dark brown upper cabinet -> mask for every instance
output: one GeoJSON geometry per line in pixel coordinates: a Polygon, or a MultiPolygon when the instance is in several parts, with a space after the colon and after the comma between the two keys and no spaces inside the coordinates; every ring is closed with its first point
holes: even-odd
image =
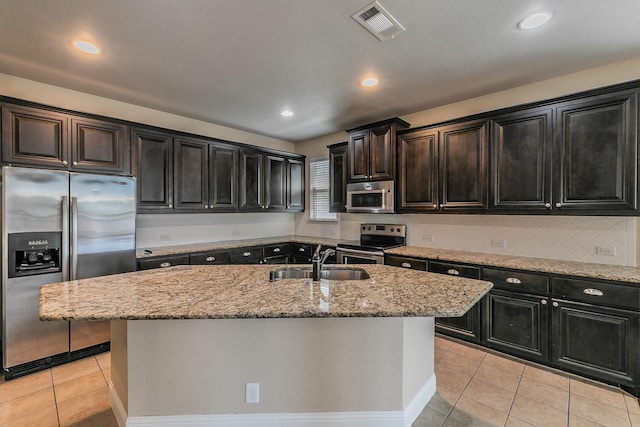
{"type": "Polygon", "coordinates": [[[209,209],[213,211],[236,211],[238,208],[238,160],[239,148],[226,144],[211,143],[209,150],[209,209]]]}
{"type": "Polygon", "coordinates": [[[330,212],[346,212],[346,186],[348,178],[348,171],[347,142],[329,145],[329,165],[330,193],[329,208],[330,212]]]}
{"type": "Polygon", "coordinates": [[[75,116],[32,107],[9,104],[2,104],[2,159],[4,163],[17,164],[75,171],[92,172],[125,175],[130,175],[130,146],[126,126],[118,123],[75,116]]]}
{"type": "Polygon", "coordinates": [[[439,133],[437,129],[428,129],[409,132],[398,136],[398,171],[396,191],[397,198],[396,205],[398,212],[420,212],[437,210],[439,205],[438,194],[438,157],[439,133]]]}
{"type": "Polygon", "coordinates": [[[488,178],[487,170],[488,148],[488,123],[484,120],[464,122],[440,128],[439,163],[440,199],[439,208],[445,210],[477,210],[486,209],[488,204],[487,190],[488,178]]]}
{"type": "Polygon", "coordinates": [[[557,127],[555,160],[556,164],[554,189],[555,193],[554,209],[564,211],[584,210],[603,213],[619,211],[636,211],[638,186],[637,182],[638,114],[638,90],[632,89],[588,97],[560,104],[556,110],[557,127]]]}
{"type": "Polygon", "coordinates": [[[207,142],[199,140],[186,138],[174,138],[174,191],[175,209],[205,210],[209,208],[208,195],[209,173],[209,146],[207,142]]]}
{"type": "Polygon", "coordinates": [[[173,210],[173,134],[145,129],[132,129],[131,136],[134,146],[133,154],[134,174],[137,179],[137,210],[141,213],[165,212],[173,210]]]}
{"type": "Polygon", "coordinates": [[[544,211],[552,208],[551,190],[552,168],[553,108],[544,107],[509,113],[491,119],[491,172],[490,209],[507,211],[532,210],[544,211]]]}
{"type": "Polygon", "coordinates": [[[395,176],[395,142],[397,130],[409,127],[408,123],[398,118],[394,118],[347,131],[349,135],[348,147],[349,169],[349,181],[354,182],[388,180],[393,180],[395,176]]]}
{"type": "Polygon", "coordinates": [[[293,157],[255,150],[241,148],[240,153],[239,178],[239,210],[244,211],[304,211],[304,157],[293,157]]]}
{"type": "Polygon", "coordinates": [[[286,210],[300,212],[304,211],[305,207],[305,159],[296,159],[288,158],[286,162],[287,175],[286,196],[287,201],[286,206],[286,210]]]}

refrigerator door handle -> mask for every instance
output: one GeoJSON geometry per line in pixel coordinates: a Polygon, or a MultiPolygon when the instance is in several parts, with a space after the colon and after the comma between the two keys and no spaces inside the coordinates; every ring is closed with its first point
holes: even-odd
{"type": "Polygon", "coordinates": [[[62,253],[61,266],[62,280],[66,281],[70,280],[69,271],[69,229],[68,231],[69,223],[69,200],[68,196],[62,196],[61,204],[62,216],[62,247],[61,249],[62,253]]]}
{"type": "Polygon", "coordinates": [[[77,216],[78,214],[77,197],[71,197],[71,215],[70,222],[71,226],[70,233],[70,241],[71,269],[70,274],[71,272],[70,280],[77,280],[78,269],[77,268],[78,254],[78,250],[77,246],[78,242],[78,220],[77,216]]]}

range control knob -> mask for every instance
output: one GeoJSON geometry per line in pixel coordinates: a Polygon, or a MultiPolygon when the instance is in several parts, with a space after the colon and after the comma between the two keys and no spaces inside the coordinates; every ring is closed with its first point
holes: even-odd
{"type": "Polygon", "coordinates": [[[391,228],[390,231],[393,232],[394,232],[394,228],[391,228]]]}

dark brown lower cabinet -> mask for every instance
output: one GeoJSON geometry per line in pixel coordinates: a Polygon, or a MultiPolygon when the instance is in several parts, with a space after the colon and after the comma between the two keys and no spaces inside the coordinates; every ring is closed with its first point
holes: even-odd
{"type": "Polygon", "coordinates": [[[549,339],[548,330],[549,321],[548,308],[548,298],[544,297],[500,290],[492,290],[485,298],[485,306],[483,310],[483,332],[485,346],[533,360],[543,362],[548,360],[548,343],[549,339]]]}
{"type": "MultiPolygon", "coordinates": [[[[444,334],[463,339],[470,342],[479,343],[481,339],[481,301],[472,307],[467,313],[460,317],[449,317],[437,318],[435,323],[436,331],[444,334]]],[[[468,278],[476,279],[480,279],[480,268],[473,266],[469,266],[450,263],[434,262],[429,262],[428,267],[430,272],[468,278]]]]}
{"type": "Polygon", "coordinates": [[[552,337],[551,364],[562,369],[609,382],[635,388],[636,394],[640,389],[638,382],[640,371],[640,358],[638,354],[640,346],[640,313],[588,304],[553,299],[552,304],[552,337]]]}

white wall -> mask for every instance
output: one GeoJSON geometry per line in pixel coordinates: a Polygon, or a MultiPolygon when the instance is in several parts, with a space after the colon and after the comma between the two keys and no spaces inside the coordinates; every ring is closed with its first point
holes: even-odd
{"type": "MultiPolygon", "coordinates": [[[[409,245],[568,260],[634,266],[638,265],[637,257],[639,252],[640,240],[637,236],[638,218],[531,216],[454,215],[373,215],[339,214],[339,223],[320,223],[309,221],[308,212],[296,215],[296,234],[347,239],[358,238],[358,225],[362,222],[382,222],[408,224],[409,245]],[[597,246],[615,249],[615,256],[602,256],[595,253],[597,246]],[[492,240],[506,240],[506,248],[492,247],[492,240]]],[[[548,99],[613,84],[640,79],[640,57],[523,86],[407,115],[400,117],[415,127],[423,126],[506,107],[548,99]]],[[[348,140],[345,131],[297,144],[298,152],[311,157],[328,156],[327,145],[348,140]]]]}

